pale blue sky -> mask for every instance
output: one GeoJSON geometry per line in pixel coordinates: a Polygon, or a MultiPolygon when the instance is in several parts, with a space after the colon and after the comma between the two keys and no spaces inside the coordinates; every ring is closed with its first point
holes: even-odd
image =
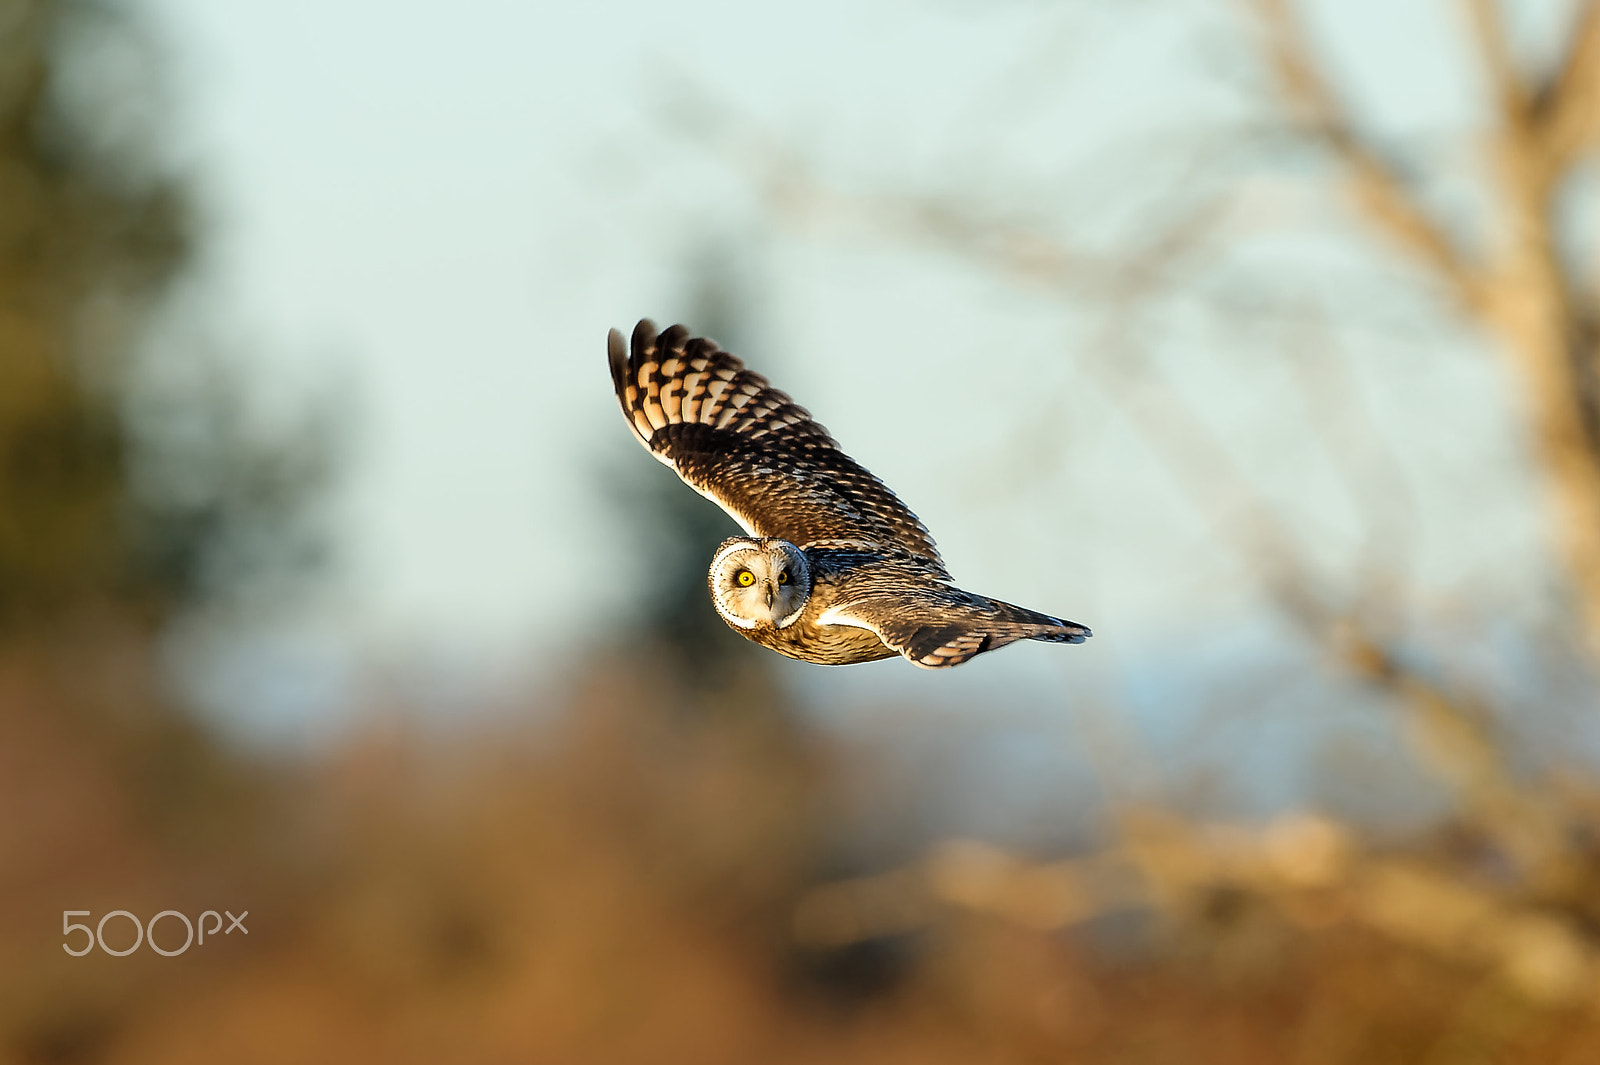
{"type": "MultiPolygon", "coordinates": [[[[1216,84],[1233,76],[1222,22],[1201,4],[818,5],[474,3],[418,15],[391,4],[144,1],[172,59],[177,153],[193,170],[214,225],[199,300],[264,380],[334,381],[354,399],[351,458],[333,509],[337,568],[315,603],[219,685],[270,674],[284,714],[313,713],[347,689],[349,665],[541,675],[631,605],[630,587],[649,578],[647,559],[613,564],[626,540],[611,532],[596,469],[645,461],[617,416],[602,358],[605,331],[649,314],[664,322],[687,307],[690,264],[709,245],[740,247],[767,350],[740,352],[797,398],[924,517],[964,585],[1089,622],[1098,632],[1085,654],[1037,644],[980,659],[951,677],[931,677],[897,662],[802,677],[830,699],[969,698],[1007,686],[1121,699],[1152,656],[1224,661],[1265,624],[1259,599],[1130,420],[1077,368],[1096,342],[1089,313],[922,247],[845,223],[776,217],[737,168],[663,118],[686,86],[749,115],[848,185],[1018,192],[991,207],[1049,210],[1045,223],[1067,233],[1138,229],[1143,172],[1164,172],[1163,148],[1238,108],[1216,84]]],[[[1467,339],[1426,331],[1362,337],[1354,366],[1382,368],[1367,402],[1423,486],[1414,577],[1434,589],[1469,586],[1515,601],[1529,570],[1504,564],[1509,548],[1529,556],[1515,444],[1498,413],[1496,366],[1467,339]]],[[[1360,539],[1336,474],[1307,446],[1302,386],[1258,350],[1241,363],[1229,337],[1186,326],[1153,343],[1184,395],[1242,446],[1238,461],[1291,512],[1336,572],[1360,539]]],[[[1317,6],[1353,95],[1387,136],[1453,153],[1471,107],[1444,4],[1317,6]]],[[[1300,192],[1264,189],[1262,218],[1327,210],[1300,192]]]]}

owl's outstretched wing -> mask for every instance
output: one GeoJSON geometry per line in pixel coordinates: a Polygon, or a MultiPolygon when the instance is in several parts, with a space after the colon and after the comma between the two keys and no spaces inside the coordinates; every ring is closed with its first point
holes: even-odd
{"type": "Polygon", "coordinates": [[[931,537],[921,522],[883,483],[841,451],[828,432],[801,407],[711,340],[690,337],[686,328],[678,324],[659,334],[647,318],[636,325],[629,350],[616,329],[609,334],[609,359],[615,390],[631,429],[648,450],[698,492],[717,503],[752,535],[777,537],[802,546],[828,540],[896,545],[926,563],[939,576],[947,575],[931,537]]]}
{"type": "Polygon", "coordinates": [[[871,630],[888,646],[919,667],[934,669],[960,665],[976,655],[1025,639],[1074,644],[1083,643],[1092,633],[1087,627],[948,586],[908,587],[874,594],[833,605],[819,617],[819,623],[857,626],[871,630]]]}

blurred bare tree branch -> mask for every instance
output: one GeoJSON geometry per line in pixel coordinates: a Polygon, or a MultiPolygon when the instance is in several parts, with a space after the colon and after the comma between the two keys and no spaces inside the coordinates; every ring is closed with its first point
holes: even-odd
{"type": "MultiPolygon", "coordinates": [[[[1289,515],[1258,486],[1191,396],[1143,350],[1154,330],[1151,307],[1196,285],[1250,229],[1245,189],[1201,183],[1171,190],[1168,203],[1115,250],[1087,250],[1070,232],[979,206],[1013,201],[1002,187],[962,195],[908,187],[861,191],[827,177],[806,154],[723,104],[700,99],[685,126],[745,169],[782,216],[828,218],[950,252],[985,271],[1042,289],[1103,322],[1074,365],[1135,426],[1218,543],[1279,611],[1346,677],[1380,690],[1401,711],[1417,755],[1453,790],[1457,828],[1476,845],[1389,856],[1360,843],[1359,831],[1323,818],[1290,818],[1259,830],[1203,827],[1186,818],[1128,806],[1113,814],[1121,842],[1081,858],[1041,864],[968,842],[935,851],[923,864],[816,888],[795,911],[796,936],[809,943],[847,943],[938,926],[947,907],[997,915],[1038,931],[1090,923],[1131,908],[1199,916],[1222,894],[1266,902],[1304,930],[1359,925],[1455,963],[1491,970],[1532,998],[1599,1010],[1600,949],[1585,888],[1595,869],[1591,791],[1517,765],[1506,711],[1487,688],[1420,655],[1403,624],[1404,558],[1382,560],[1399,579],[1373,582],[1327,571],[1289,515]],[[1483,875],[1484,853],[1504,866],[1499,877],[1483,875]]],[[[1441,211],[1413,159],[1402,161],[1360,120],[1293,0],[1243,0],[1239,29],[1267,75],[1268,91],[1251,100],[1287,138],[1266,144],[1265,158],[1308,146],[1324,167],[1316,174],[1350,203],[1357,235],[1409,268],[1409,280],[1442,295],[1457,326],[1493,341],[1519,394],[1512,408],[1546,501],[1541,528],[1561,574],[1559,606],[1589,658],[1591,692],[1600,659],[1600,234],[1587,234],[1578,256],[1564,255],[1562,196],[1592,180],[1583,176],[1600,154],[1600,2],[1578,3],[1555,64],[1531,71],[1515,53],[1497,0],[1463,0],[1458,14],[1492,107],[1479,130],[1488,200],[1476,210],[1441,211]]],[[[1305,301],[1288,305],[1308,408],[1320,416],[1345,358],[1327,310],[1305,301]]],[[[1355,470],[1338,435],[1314,424],[1374,531],[1394,527],[1386,510],[1411,505],[1405,477],[1391,456],[1374,455],[1379,469],[1355,470]]]]}
{"type": "Polygon", "coordinates": [[[1556,197],[1600,140],[1600,4],[1585,2],[1578,12],[1563,56],[1554,70],[1526,79],[1518,70],[1496,0],[1466,0],[1463,4],[1494,106],[1493,122],[1483,135],[1496,195],[1487,217],[1475,220],[1486,245],[1481,257],[1470,257],[1420,200],[1420,194],[1366,137],[1330,85],[1301,20],[1286,0],[1251,0],[1275,71],[1302,132],[1323,144],[1338,161],[1353,197],[1374,230],[1425,267],[1475,323],[1495,337],[1522,392],[1520,409],[1544,485],[1551,545],[1567,569],[1577,615],[1592,658],[1600,663],[1600,387],[1600,296],[1581,280],[1586,264],[1562,262],[1555,228],[1561,219],[1556,197]]]}
{"type": "MultiPolygon", "coordinates": [[[[1053,231],[976,207],[976,201],[1006,202],[998,189],[967,197],[908,188],[862,193],[828,181],[804,153],[721,103],[691,96],[679,119],[721,153],[747,168],[778,210],[790,216],[821,215],[946,249],[982,267],[1098,310],[1105,324],[1076,363],[1139,429],[1222,544],[1291,620],[1356,678],[1375,683],[1410,711],[1427,748],[1451,750],[1447,763],[1429,757],[1472,805],[1496,806],[1501,843],[1531,860],[1557,830],[1547,817],[1531,818],[1509,798],[1517,792],[1482,695],[1444,686],[1374,618],[1397,613],[1389,603],[1362,604],[1349,588],[1319,573],[1301,539],[1243,472],[1187,396],[1133,349],[1147,329],[1139,308],[1189,286],[1240,233],[1239,193],[1230,187],[1174,188],[1164,213],[1146,220],[1125,248],[1087,253],[1053,231]]],[[[1526,80],[1516,67],[1494,2],[1470,2],[1463,9],[1497,108],[1486,135],[1496,197],[1483,218],[1443,220],[1412,178],[1358,122],[1330,79],[1297,12],[1287,0],[1250,0],[1243,6],[1258,34],[1259,53],[1281,93],[1282,120],[1332,161],[1333,175],[1373,234],[1415,264],[1447,296],[1465,323],[1496,339],[1523,394],[1520,411],[1534,464],[1543,477],[1549,541],[1564,570],[1582,642],[1600,663],[1600,308],[1600,285],[1583,286],[1585,270],[1600,276],[1599,253],[1587,263],[1560,260],[1556,195],[1597,146],[1597,3],[1581,5],[1557,68],[1526,80]]],[[[1303,329],[1319,360],[1338,362],[1331,327],[1303,329]]],[[[1369,521],[1399,500],[1381,492],[1369,521]]],[[[1290,308],[1304,320],[1315,309],[1290,308]]]]}

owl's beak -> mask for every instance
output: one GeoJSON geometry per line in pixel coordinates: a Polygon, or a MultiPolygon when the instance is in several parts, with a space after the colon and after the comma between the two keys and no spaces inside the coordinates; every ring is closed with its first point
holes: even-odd
{"type": "Polygon", "coordinates": [[[772,586],[769,582],[766,586],[766,592],[765,597],[767,607],[770,609],[774,601],[775,593],[772,586]]]}

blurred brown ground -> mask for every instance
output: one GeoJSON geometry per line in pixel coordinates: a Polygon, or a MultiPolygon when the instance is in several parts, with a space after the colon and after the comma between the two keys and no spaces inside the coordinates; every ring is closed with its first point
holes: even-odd
{"type": "MultiPolygon", "coordinates": [[[[21,1062],[380,1061],[718,1061],[1439,1062],[1590,1062],[1600,1057],[1600,991],[1591,933],[1571,910],[1501,895],[1464,850],[1435,839],[1361,856],[1354,841],[1285,821],[1253,870],[1249,829],[1218,837],[1195,825],[1129,826],[1148,863],[1101,898],[1126,924],[1097,931],[1092,905],[1059,923],[1038,905],[1070,889],[1072,875],[966,843],[938,854],[925,897],[898,900],[909,916],[875,942],[820,939],[796,915],[815,910],[818,862],[842,768],[791,730],[732,714],[687,727],[662,673],[644,677],[600,661],[552,726],[448,742],[398,734],[360,736],[320,764],[243,765],[208,747],[149,694],[137,644],[112,631],[77,644],[70,660],[12,650],[0,675],[4,878],[0,880],[0,1032],[5,1060],[21,1062]],[[219,937],[180,956],[66,957],[57,923],[61,910],[249,910],[249,936],[219,937]],[[1522,972],[1474,949],[1534,914],[1553,922],[1522,972]],[[1408,877],[1388,918],[1373,919],[1361,877],[1408,877]],[[1451,925],[1461,889],[1498,900],[1451,925]]],[[[1593,900],[1600,885],[1591,868],[1575,889],[1593,900]]],[[[1078,883],[1115,883],[1080,865],[1078,883]]]]}

